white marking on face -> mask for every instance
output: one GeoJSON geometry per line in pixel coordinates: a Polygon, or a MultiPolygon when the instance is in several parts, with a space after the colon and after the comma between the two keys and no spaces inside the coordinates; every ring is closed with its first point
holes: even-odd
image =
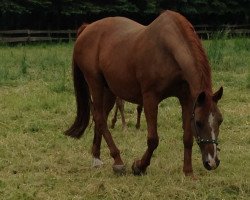
{"type": "MultiPolygon", "coordinates": [[[[215,119],[212,113],[210,113],[208,120],[210,128],[211,128],[211,134],[212,140],[213,140],[217,139],[215,138],[214,125],[214,121],[215,119]]],[[[208,154],[208,158],[207,156],[209,163],[209,164],[212,168],[215,167],[216,167],[216,163],[215,160],[217,151],[216,150],[216,144],[213,144],[214,150],[213,158],[210,154],[209,152],[208,154]]]]}

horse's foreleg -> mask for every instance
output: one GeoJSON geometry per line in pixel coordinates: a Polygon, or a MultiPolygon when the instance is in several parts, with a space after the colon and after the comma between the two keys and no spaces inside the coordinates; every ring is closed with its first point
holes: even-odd
{"type": "Polygon", "coordinates": [[[193,136],[191,128],[191,107],[192,107],[191,103],[188,103],[190,101],[182,102],[181,101],[182,110],[183,128],[184,132],[183,136],[184,152],[184,160],[183,171],[186,176],[193,176],[192,159],[192,154],[193,140],[193,136]]]}
{"type": "Polygon", "coordinates": [[[102,136],[103,135],[108,146],[110,151],[110,155],[114,158],[114,163],[113,167],[115,171],[119,171],[116,169],[120,169],[124,170],[124,165],[121,159],[119,150],[116,146],[110,133],[108,129],[107,122],[108,115],[114,105],[115,99],[114,95],[107,89],[104,88],[100,86],[101,87],[96,87],[94,91],[92,88],[93,94],[92,93],[93,99],[93,106],[95,126],[95,133],[93,143],[92,152],[94,159],[93,165],[97,166],[103,163],[101,162],[100,157],[100,148],[102,136]]]}
{"type": "Polygon", "coordinates": [[[146,117],[148,134],[147,139],[147,145],[148,147],[146,151],[141,159],[134,162],[132,166],[133,173],[136,175],[140,175],[146,172],[146,168],[150,165],[150,161],[154,151],[157,147],[159,142],[159,140],[157,132],[157,122],[158,104],[158,100],[155,96],[155,95],[151,93],[148,93],[143,95],[143,103],[145,115],[146,117]]]}
{"type": "Polygon", "coordinates": [[[142,113],[142,105],[138,105],[137,108],[137,118],[136,129],[140,129],[141,113],[142,113]]]}
{"type": "Polygon", "coordinates": [[[192,159],[192,151],[193,141],[193,137],[190,131],[186,130],[184,130],[183,142],[184,144],[184,160],[183,171],[186,176],[193,176],[192,159]]]}

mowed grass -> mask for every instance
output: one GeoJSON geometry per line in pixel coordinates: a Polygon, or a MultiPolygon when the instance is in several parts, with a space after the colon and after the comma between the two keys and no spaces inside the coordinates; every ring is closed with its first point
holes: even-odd
{"type": "Polygon", "coordinates": [[[127,172],[124,176],[118,176],[114,174],[111,167],[113,162],[111,158],[106,143],[102,143],[102,158],[104,165],[98,169],[91,168],[91,148],[93,136],[93,123],[86,131],[83,137],[79,140],[66,137],[63,133],[73,122],[75,115],[75,102],[71,77],[71,59],[73,43],[61,44],[45,44],[9,46],[0,46],[0,199],[161,199],[250,199],[250,193],[250,61],[250,39],[245,38],[227,39],[223,39],[204,42],[213,68],[213,78],[214,92],[222,85],[224,89],[224,97],[218,104],[225,118],[220,130],[220,153],[221,165],[214,171],[206,171],[201,162],[201,157],[197,144],[193,148],[193,162],[194,172],[199,180],[194,180],[184,177],[182,172],[183,158],[183,151],[180,106],[176,99],[172,98],[163,101],[159,106],[158,127],[160,139],[160,143],[152,159],[151,164],[147,171],[147,175],[138,177],[132,175],[131,166],[134,159],[141,157],[146,148],[146,125],[144,115],[142,119],[142,126],[140,130],[135,130],[136,116],[136,106],[128,103],[125,106],[128,129],[123,131],[119,119],[112,133],[114,138],[121,151],[122,158],[126,164],[127,172]]]}

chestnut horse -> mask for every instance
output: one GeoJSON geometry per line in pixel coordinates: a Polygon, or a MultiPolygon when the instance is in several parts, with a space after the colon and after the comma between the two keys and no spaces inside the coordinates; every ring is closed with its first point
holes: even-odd
{"type": "Polygon", "coordinates": [[[222,86],[214,95],[212,92],[211,69],[200,40],[195,32],[193,27],[184,16],[172,11],[165,11],[150,24],[145,26],[123,17],[112,17],[103,19],[88,25],[80,34],[75,43],[73,55],[73,74],[77,108],[77,115],[73,124],[65,133],[70,136],[80,138],[89,124],[90,112],[90,104],[93,104],[93,115],[95,126],[92,150],[94,167],[102,164],[100,157],[100,144],[103,136],[110,150],[110,155],[114,158],[113,171],[124,173],[125,165],[121,158],[120,152],[115,143],[108,128],[107,119],[117,97],[139,105],[143,105],[147,126],[147,148],[141,159],[134,161],[132,168],[134,174],[139,175],[145,173],[147,168],[150,164],[151,157],[159,142],[157,131],[157,121],[158,105],[163,99],[173,96],[178,98],[181,105],[184,133],[183,137],[184,149],[184,159],[183,172],[187,175],[193,175],[191,155],[194,137],[200,148],[204,167],[208,170],[217,168],[220,162],[217,153],[217,140],[219,132],[219,127],[222,121],[222,116],[217,106],[217,102],[221,99],[223,92],[222,86]]]}

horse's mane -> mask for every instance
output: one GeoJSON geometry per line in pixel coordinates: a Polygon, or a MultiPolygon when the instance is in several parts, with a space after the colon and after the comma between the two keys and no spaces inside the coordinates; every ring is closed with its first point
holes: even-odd
{"type": "Polygon", "coordinates": [[[181,30],[181,31],[188,40],[188,45],[191,50],[194,57],[196,61],[196,69],[200,71],[201,77],[201,83],[202,89],[205,89],[208,93],[212,94],[212,87],[211,74],[211,70],[208,59],[206,53],[205,53],[200,39],[196,33],[193,26],[192,25],[187,19],[178,13],[174,12],[170,12],[177,22],[177,24],[181,30]]]}

